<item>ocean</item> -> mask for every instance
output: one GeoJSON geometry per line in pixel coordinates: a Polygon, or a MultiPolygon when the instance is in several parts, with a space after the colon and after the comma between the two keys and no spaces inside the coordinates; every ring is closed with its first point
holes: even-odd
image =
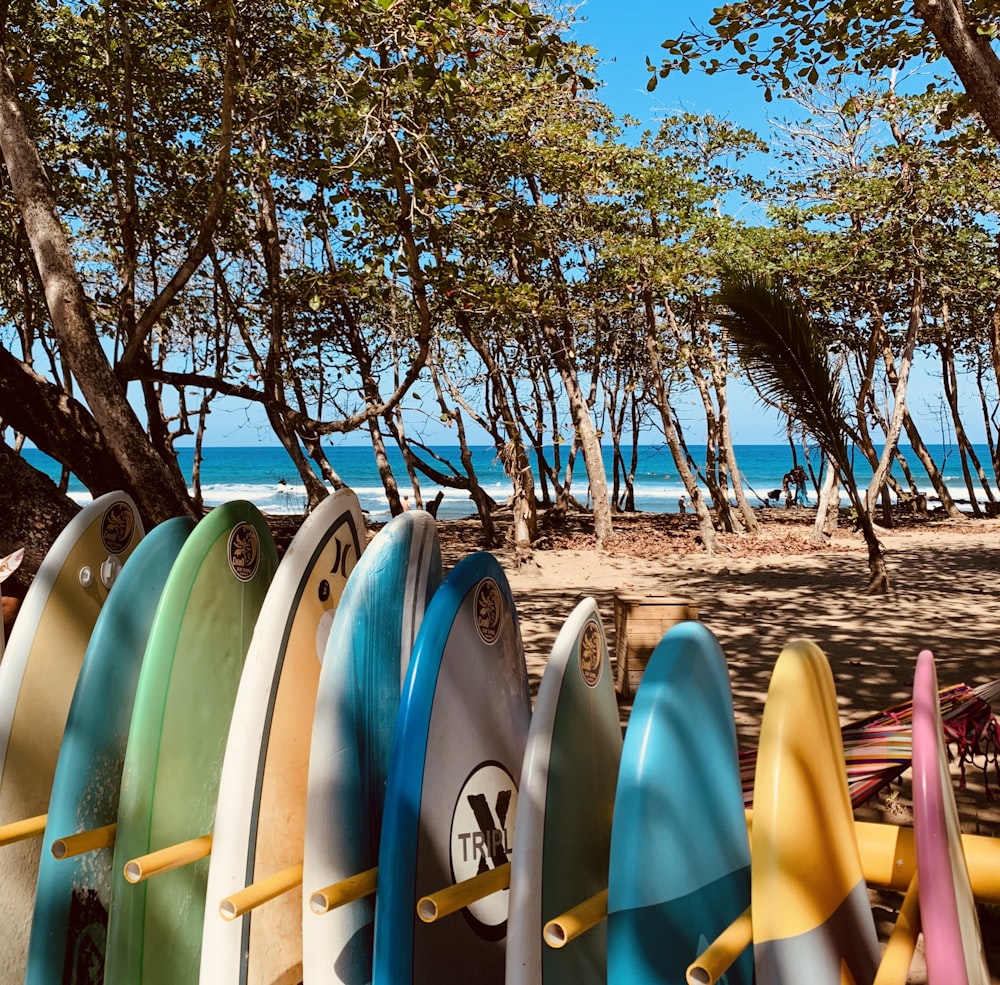
{"type": "MultiPolygon", "coordinates": [[[[204,450],[201,474],[203,496],[206,506],[215,506],[234,499],[248,499],[266,513],[295,514],[305,510],[305,490],[283,447],[247,447],[211,447],[204,450]]],[[[679,499],[684,493],[668,448],[662,444],[640,445],[635,481],[636,509],[647,513],[678,512],[679,499]]],[[[331,463],[343,480],[354,490],[370,519],[379,522],[389,518],[388,506],[370,447],[342,445],[328,451],[331,463]]],[[[761,506],[761,498],[781,486],[781,478],[792,466],[792,454],[788,445],[744,445],[736,447],[737,460],[751,504],[761,506]]],[[[509,496],[510,485],[492,447],[482,446],[474,450],[474,467],[484,489],[500,504],[509,496]]],[[[939,446],[929,447],[937,462],[943,463],[947,483],[956,501],[968,500],[956,449],[939,446]]],[[[437,514],[441,519],[451,519],[475,514],[474,506],[465,492],[446,488],[437,514]]],[[[57,480],[60,468],[36,449],[25,450],[27,460],[57,480]]],[[[922,491],[932,492],[924,470],[908,446],[900,446],[922,491]]],[[[393,447],[388,454],[401,491],[412,493],[400,453],[393,447]]],[[[574,469],[573,491],[579,500],[586,501],[587,481],[582,459],[578,456],[574,469]]],[[[91,498],[80,482],[71,476],[68,493],[80,503],[91,498]]],[[[179,461],[190,483],[193,449],[179,449],[179,461]]],[[[425,503],[432,501],[440,487],[422,480],[420,493],[425,503]]],[[[434,453],[458,464],[457,447],[435,447],[434,453]]],[[[869,480],[872,473],[861,457],[856,472],[861,482],[869,480]]],[[[989,474],[989,454],[986,446],[976,446],[976,453],[989,474]]],[[[605,449],[605,469],[611,491],[612,453],[605,449]]],[[[704,462],[705,447],[689,447],[696,462],[704,462]]],[[[814,451],[810,458],[817,471],[820,456],[814,451]]],[[[441,471],[447,471],[439,461],[434,464],[441,471]]],[[[816,500],[810,484],[810,501],[816,500]]]]}

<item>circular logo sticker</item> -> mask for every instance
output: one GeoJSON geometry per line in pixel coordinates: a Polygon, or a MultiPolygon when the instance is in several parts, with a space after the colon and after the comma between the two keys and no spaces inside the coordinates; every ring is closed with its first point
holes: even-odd
{"type": "Polygon", "coordinates": [[[503,599],[499,588],[495,581],[488,578],[480,582],[476,590],[475,603],[475,616],[477,629],[482,640],[489,645],[493,644],[499,639],[503,609],[503,599]]]}
{"type": "Polygon", "coordinates": [[[591,688],[595,686],[600,678],[602,666],[602,656],[601,635],[597,624],[592,621],[588,621],[580,637],[579,658],[581,673],[587,685],[591,688]]]}
{"type": "Polygon", "coordinates": [[[130,505],[122,500],[110,505],[102,517],[101,534],[103,544],[108,553],[114,555],[121,554],[128,546],[132,539],[136,526],[136,518],[130,505]]]}
{"type": "MultiPolygon", "coordinates": [[[[457,883],[509,862],[512,849],[517,802],[517,787],[510,772],[499,762],[486,761],[475,768],[464,783],[453,809],[450,846],[453,880],[457,883]]],[[[500,890],[468,906],[464,912],[473,929],[482,937],[491,941],[500,940],[505,935],[508,910],[508,890],[500,890]]]]}
{"type": "Polygon", "coordinates": [[[257,530],[250,524],[242,521],[232,529],[229,539],[228,548],[230,568],[238,580],[245,582],[250,581],[257,572],[260,558],[260,545],[257,530]]]}

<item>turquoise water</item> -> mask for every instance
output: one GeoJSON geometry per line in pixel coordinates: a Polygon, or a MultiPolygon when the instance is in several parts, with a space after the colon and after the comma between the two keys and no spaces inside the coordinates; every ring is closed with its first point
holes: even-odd
{"type": "MultiPolygon", "coordinates": [[[[201,472],[202,489],[206,505],[213,506],[234,499],[247,499],[270,513],[299,513],[305,506],[305,489],[282,447],[249,447],[217,447],[205,449],[201,472]]],[[[665,445],[641,445],[635,479],[636,508],[648,512],[676,512],[683,491],[672,457],[665,445]]],[[[327,451],[334,469],[356,493],[373,521],[388,518],[388,507],[370,448],[362,446],[338,446],[327,451]]],[[[744,445],[736,447],[737,459],[751,504],[760,505],[760,498],[781,485],[781,477],[792,467],[792,455],[788,445],[744,445]]],[[[511,488],[491,446],[474,449],[474,467],[482,485],[497,502],[504,502],[511,488]]],[[[931,446],[936,461],[943,462],[947,483],[956,499],[967,499],[957,454],[953,449],[931,446]]],[[[454,518],[474,513],[474,506],[462,490],[445,489],[439,517],[454,518]]],[[[393,447],[388,455],[401,490],[412,493],[400,453],[393,447]]],[[[573,491],[579,500],[586,501],[587,481],[582,459],[578,458],[574,470],[573,491]]],[[[41,453],[30,449],[24,453],[29,461],[56,479],[59,468],[41,453]]],[[[902,448],[922,490],[931,491],[924,470],[906,445],[902,448]]],[[[456,447],[438,447],[433,450],[459,472],[461,468],[456,447]]],[[[190,481],[193,452],[189,447],[179,451],[181,467],[190,481]]],[[[85,502],[90,496],[78,481],[72,478],[68,492],[75,498],[85,502]]],[[[440,487],[422,480],[420,489],[425,502],[432,500],[440,487]]],[[[611,449],[605,449],[605,467],[610,490],[612,474],[611,449]]],[[[865,464],[856,470],[860,481],[865,482],[872,474],[865,464]]],[[[690,446],[696,462],[704,462],[704,447],[690,446]]],[[[975,449],[986,468],[990,459],[987,447],[975,449]]],[[[812,463],[818,468],[819,456],[813,452],[812,463]]],[[[449,470],[437,461],[434,466],[444,472],[449,470]]]]}

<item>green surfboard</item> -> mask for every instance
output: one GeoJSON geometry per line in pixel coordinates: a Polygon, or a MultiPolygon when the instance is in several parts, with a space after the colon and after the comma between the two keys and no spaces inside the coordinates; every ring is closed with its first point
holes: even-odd
{"type": "Polygon", "coordinates": [[[123,769],[108,927],[105,985],[194,985],[198,980],[208,867],[208,857],[130,885],[123,871],[130,860],[212,833],[221,765],[238,684],[257,616],[277,563],[273,539],[264,517],[248,502],[233,502],[213,510],[195,527],[174,564],[155,615],[140,674],[123,769]]]}

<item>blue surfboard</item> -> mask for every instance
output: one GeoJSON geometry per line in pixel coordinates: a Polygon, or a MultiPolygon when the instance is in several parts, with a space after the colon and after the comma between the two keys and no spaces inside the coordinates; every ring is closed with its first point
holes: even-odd
{"type": "Polygon", "coordinates": [[[306,981],[352,984],[371,981],[374,902],[369,896],[328,912],[314,912],[310,905],[311,893],[376,866],[391,742],[399,707],[402,682],[426,607],[442,579],[442,562],[434,517],[423,511],[408,511],[394,518],[374,537],[348,579],[329,634],[319,681],[310,750],[303,877],[303,970],[306,981]]]}
{"type": "MultiPolygon", "coordinates": [[[[125,749],[137,681],[149,631],[164,584],[179,551],[195,524],[191,518],[174,518],[158,525],[142,540],[123,567],[96,621],[77,681],[58,758],[49,805],[46,843],[115,823],[125,749]]],[[[98,985],[102,984],[113,849],[110,842],[106,847],[73,857],[57,858],[48,849],[41,854],[26,978],[27,985],[98,985]]]]}
{"type": "Polygon", "coordinates": [[[491,554],[480,552],[464,558],[442,582],[425,613],[409,665],[391,750],[381,834],[375,914],[373,984],[503,985],[509,891],[503,889],[435,923],[425,924],[415,914],[418,899],[507,863],[512,849],[517,789],[531,715],[528,679],[513,598],[501,566],[491,554]]]}
{"type": "MultiPolygon", "coordinates": [[[[750,851],[743,802],[730,684],[724,656],[714,636],[701,623],[685,622],[671,628],[653,652],[636,695],[623,746],[613,817],[608,894],[608,981],[620,985],[661,985],[665,982],[683,982],[688,965],[750,904],[750,851]]],[[[748,947],[724,976],[728,985],[750,985],[753,979],[753,956],[748,947]]]]}

